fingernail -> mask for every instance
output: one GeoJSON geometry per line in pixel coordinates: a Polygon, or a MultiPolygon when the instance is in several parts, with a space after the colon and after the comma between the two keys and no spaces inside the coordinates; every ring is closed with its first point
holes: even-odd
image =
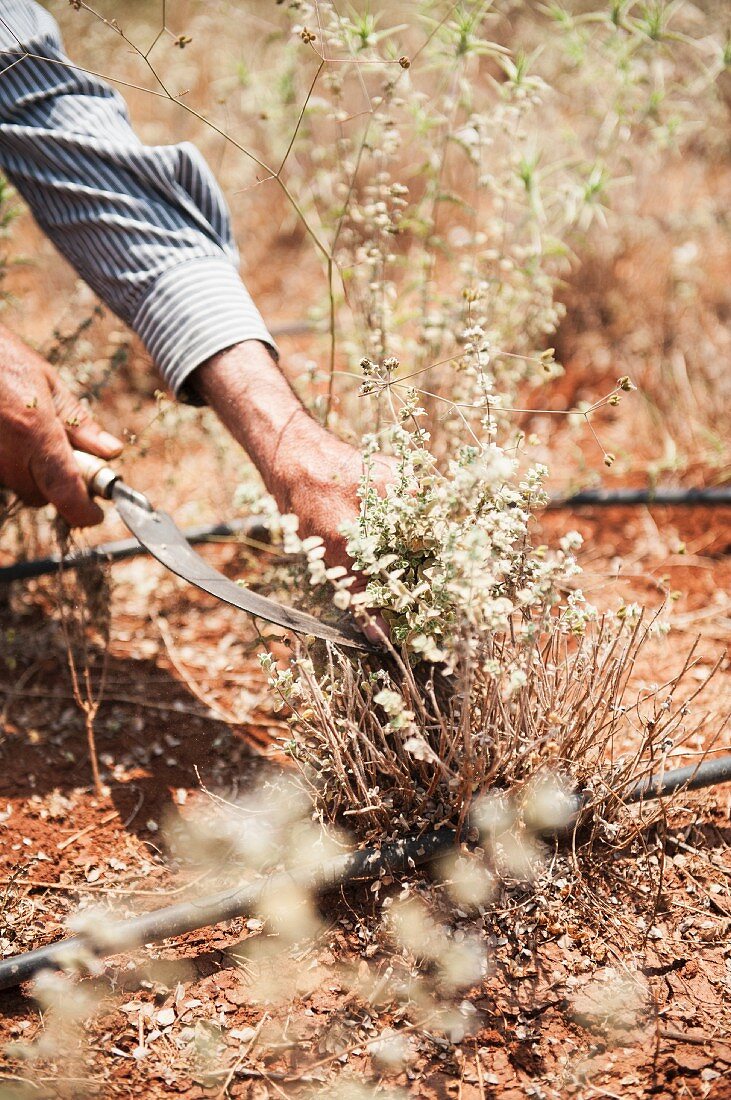
{"type": "Polygon", "coordinates": [[[115,451],[123,450],[124,443],[106,431],[102,431],[99,436],[99,444],[105,449],[115,451]]]}

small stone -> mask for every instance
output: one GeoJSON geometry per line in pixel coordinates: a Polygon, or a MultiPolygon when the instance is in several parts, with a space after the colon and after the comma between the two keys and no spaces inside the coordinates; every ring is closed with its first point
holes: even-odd
{"type": "Polygon", "coordinates": [[[256,1037],[256,1029],[252,1027],[247,1027],[240,1029],[232,1029],[229,1033],[230,1037],[242,1043],[249,1043],[256,1037]]]}

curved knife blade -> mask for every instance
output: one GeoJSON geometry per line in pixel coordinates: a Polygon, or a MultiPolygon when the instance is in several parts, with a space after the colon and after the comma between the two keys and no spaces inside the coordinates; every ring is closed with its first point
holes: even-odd
{"type": "Polygon", "coordinates": [[[309,635],[344,646],[364,651],[373,649],[354,624],[348,624],[341,628],[329,625],[306,613],[284,606],[273,600],[238,585],[210,566],[191,546],[170,516],[153,508],[147,498],[117,479],[112,486],[110,495],[122,520],[143,546],[165,567],[178,576],[215,597],[250,614],[296,633],[309,635]]]}

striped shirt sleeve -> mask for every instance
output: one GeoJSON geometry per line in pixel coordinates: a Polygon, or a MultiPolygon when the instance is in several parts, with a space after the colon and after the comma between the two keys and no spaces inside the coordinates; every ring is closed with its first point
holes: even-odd
{"type": "Polygon", "coordinates": [[[0,0],[0,167],[27,202],[41,228],[109,308],[138,333],[169,387],[179,395],[192,371],[213,354],[244,340],[262,340],[276,354],[274,343],[238,272],[238,256],[225,199],[201,154],[191,143],[152,147],[143,145],[132,130],[123,98],[106,83],[72,66],[64,55],[56,22],[35,0],[0,0]]]}

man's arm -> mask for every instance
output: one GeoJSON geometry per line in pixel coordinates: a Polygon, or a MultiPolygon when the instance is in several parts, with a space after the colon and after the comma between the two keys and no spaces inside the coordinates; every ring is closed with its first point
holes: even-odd
{"type": "Polygon", "coordinates": [[[177,395],[183,390],[191,373],[210,356],[241,341],[256,340],[275,346],[237,271],[238,258],[225,199],[201,155],[189,142],[173,146],[144,147],[131,128],[123,99],[110,86],[72,66],[65,58],[55,20],[33,0],[0,0],[0,165],[31,208],[40,226],[102,300],[139,334],[168,385],[177,395]]]}
{"type": "MultiPolygon", "coordinates": [[[[145,148],[130,128],[124,101],[108,85],[72,67],[65,59],[54,20],[34,0],[0,0],[0,164],[31,207],[39,224],[102,299],[139,334],[172,390],[206,399],[235,438],[246,448],[282,510],[299,514],[302,533],[323,535],[330,563],[345,563],[346,554],[338,526],[356,513],[361,460],[357,452],[317,425],[307,414],[276,364],[273,341],[236,271],[237,256],[225,201],[207,166],[192,145],[145,148]]],[[[8,484],[30,501],[45,495],[42,487],[17,469],[36,469],[34,431],[42,417],[29,418],[20,406],[12,414],[24,424],[8,484]]],[[[69,470],[70,452],[61,439],[53,452],[59,464],[58,477],[73,501],[60,509],[75,522],[94,522],[98,512],[83,507],[69,470]]],[[[0,400],[0,439],[3,426],[9,404],[0,400]]],[[[0,347],[0,377],[5,368],[0,347]]],[[[0,484],[4,479],[0,452],[0,484]]]]}
{"type": "MultiPolygon", "coordinates": [[[[300,536],[316,534],[324,538],[328,564],[348,565],[345,540],[338,532],[342,524],[353,519],[358,511],[357,490],[363,466],[361,453],[318,425],[303,407],[264,345],[256,342],[246,342],[213,357],[201,366],[195,377],[199,391],[234,437],[240,442],[257,466],[267,487],[283,513],[294,513],[300,517],[300,536]]],[[[383,460],[374,474],[378,483],[387,480],[391,470],[383,460]]]]}

